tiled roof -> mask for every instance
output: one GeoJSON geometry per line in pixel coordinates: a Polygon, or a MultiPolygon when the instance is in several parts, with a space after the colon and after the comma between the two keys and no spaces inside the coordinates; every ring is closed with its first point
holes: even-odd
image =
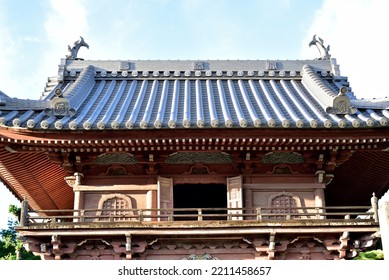
{"type": "Polygon", "coordinates": [[[340,76],[338,66],[334,59],[322,60],[255,60],[243,61],[237,60],[177,61],[95,61],[64,59],[60,65],[58,78],[50,80],[46,87],[46,93],[38,100],[26,100],[11,98],[4,94],[0,94],[0,125],[13,128],[24,128],[38,130],[101,130],[211,128],[295,128],[299,129],[312,128],[356,128],[387,127],[389,120],[389,98],[379,101],[355,99],[346,77],[340,76]]]}

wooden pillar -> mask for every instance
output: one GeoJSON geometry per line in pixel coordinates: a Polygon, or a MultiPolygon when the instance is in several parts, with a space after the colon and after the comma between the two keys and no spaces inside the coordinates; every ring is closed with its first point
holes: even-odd
{"type": "Polygon", "coordinates": [[[21,213],[19,219],[20,219],[19,222],[20,226],[28,226],[28,207],[29,209],[27,198],[25,197],[21,204],[21,213]]]}
{"type": "MultiPolygon", "coordinates": [[[[74,210],[79,210],[84,209],[84,192],[82,191],[74,191],[74,210]]],[[[84,214],[79,211],[75,211],[74,216],[84,216],[82,215],[84,214]]],[[[74,221],[82,221],[82,217],[81,220],[77,219],[74,219],[74,221]]]]}
{"type": "MultiPolygon", "coordinates": [[[[153,192],[152,190],[148,190],[146,194],[146,209],[152,209],[153,207],[153,192]]],[[[149,217],[147,216],[151,215],[151,211],[145,211],[144,214],[146,217],[145,216],[144,221],[150,221],[153,220],[149,217]]]]}
{"type": "Polygon", "coordinates": [[[320,188],[321,189],[315,189],[314,193],[315,199],[315,207],[325,207],[324,190],[320,188]]]}
{"type": "MultiPolygon", "coordinates": [[[[146,194],[146,209],[156,209],[157,207],[157,191],[155,190],[148,190],[146,194]]],[[[156,218],[146,217],[149,215],[154,215],[158,214],[154,211],[155,212],[149,211],[145,211],[144,214],[146,216],[144,220],[145,221],[149,221],[156,220],[156,218]]]]}
{"type": "Polygon", "coordinates": [[[320,208],[326,207],[325,206],[324,189],[320,188],[316,189],[315,189],[314,193],[315,201],[315,207],[319,208],[318,209],[317,212],[319,215],[318,218],[322,219],[326,218],[325,217],[319,214],[325,212],[324,211],[324,210],[320,208]]]}
{"type": "MultiPolygon", "coordinates": [[[[79,186],[82,184],[83,177],[84,177],[82,173],[76,172],[73,176],[65,177],[65,180],[69,186],[73,188],[74,194],[74,200],[73,209],[76,210],[80,210],[85,208],[84,205],[84,193],[77,188],[79,186]]],[[[83,216],[84,214],[79,211],[75,211],[73,216],[83,216]]],[[[82,217],[81,219],[74,218],[76,219],[73,219],[74,222],[81,221],[82,221],[82,217]]]]}
{"type": "Polygon", "coordinates": [[[84,195],[83,191],[75,191],[74,194],[74,209],[76,210],[85,208],[84,207],[84,195]]]}

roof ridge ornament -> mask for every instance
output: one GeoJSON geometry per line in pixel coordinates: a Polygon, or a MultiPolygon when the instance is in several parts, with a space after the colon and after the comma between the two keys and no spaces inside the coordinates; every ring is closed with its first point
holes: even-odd
{"type": "Polygon", "coordinates": [[[67,116],[71,116],[75,115],[76,111],[75,109],[70,107],[70,105],[69,100],[62,95],[62,90],[58,87],[55,91],[55,96],[50,102],[50,107],[45,109],[44,110],[45,114],[49,116],[57,116],[61,117],[67,116]]]}
{"type": "Polygon", "coordinates": [[[320,55],[320,57],[315,59],[321,60],[325,60],[330,59],[331,55],[329,54],[330,46],[329,44],[326,48],[324,45],[324,40],[321,38],[319,36],[317,40],[316,37],[316,33],[313,37],[312,41],[309,43],[309,47],[313,46],[314,45],[318,48],[320,55]]]}
{"type": "Polygon", "coordinates": [[[324,83],[320,76],[317,74],[315,69],[312,66],[305,64],[302,69],[302,79],[303,83],[305,83],[307,87],[311,89],[313,95],[317,97],[323,105],[326,113],[331,114],[355,114],[358,110],[350,104],[350,99],[347,95],[348,88],[344,86],[340,88],[338,93],[324,83]]]}
{"type": "Polygon", "coordinates": [[[74,43],[73,47],[70,47],[68,44],[68,49],[69,53],[66,57],[69,59],[82,60],[82,59],[77,57],[79,49],[84,46],[85,47],[89,49],[89,45],[87,44],[82,36],[80,36],[80,40],[79,40],[75,42],[74,43]]]}

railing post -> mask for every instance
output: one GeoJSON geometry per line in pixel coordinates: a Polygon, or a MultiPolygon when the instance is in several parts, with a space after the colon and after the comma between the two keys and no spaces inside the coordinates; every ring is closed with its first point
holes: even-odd
{"type": "Polygon", "coordinates": [[[320,219],[321,218],[320,214],[320,210],[319,207],[316,207],[315,209],[316,215],[316,219],[320,219]]]}
{"type": "Polygon", "coordinates": [[[81,210],[79,213],[80,217],[79,221],[82,222],[86,221],[85,220],[85,210],[81,210]]]}
{"type": "Polygon", "coordinates": [[[202,209],[199,208],[198,211],[198,221],[202,221],[203,219],[202,213],[202,209]]]}
{"type": "Polygon", "coordinates": [[[143,222],[142,221],[144,220],[143,211],[144,210],[139,210],[139,221],[143,222]]]}
{"type": "Polygon", "coordinates": [[[21,204],[21,205],[20,221],[19,222],[20,226],[28,226],[28,210],[29,206],[28,205],[28,201],[26,197],[25,197],[21,204]]]}
{"type": "Polygon", "coordinates": [[[256,219],[258,220],[262,220],[261,208],[259,207],[257,207],[256,210],[256,219]]]}
{"type": "Polygon", "coordinates": [[[376,197],[374,191],[371,198],[371,204],[373,212],[373,217],[375,222],[379,222],[378,213],[378,198],[376,197]]]}
{"type": "Polygon", "coordinates": [[[126,252],[131,252],[132,250],[132,237],[131,235],[127,235],[126,238],[126,242],[125,249],[126,247],[126,252]]]}
{"type": "Polygon", "coordinates": [[[169,221],[173,221],[173,219],[174,211],[172,210],[167,213],[169,213],[168,220],[169,221]]]}

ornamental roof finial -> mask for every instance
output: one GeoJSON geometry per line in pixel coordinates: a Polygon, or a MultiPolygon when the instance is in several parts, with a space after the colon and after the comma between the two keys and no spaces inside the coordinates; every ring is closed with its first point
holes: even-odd
{"type": "Polygon", "coordinates": [[[66,57],[69,59],[82,59],[77,57],[79,49],[83,46],[89,49],[89,45],[84,41],[83,37],[80,36],[80,40],[79,40],[75,42],[73,47],[70,47],[68,44],[68,49],[69,53],[66,57]]]}
{"type": "Polygon", "coordinates": [[[326,48],[324,45],[324,41],[320,37],[317,39],[316,40],[316,35],[314,35],[312,40],[309,44],[309,48],[310,47],[314,45],[318,48],[320,55],[320,57],[316,59],[321,60],[323,60],[330,59],[331,55],[329,53],[330,48],[329,44],[326,48]]]}

